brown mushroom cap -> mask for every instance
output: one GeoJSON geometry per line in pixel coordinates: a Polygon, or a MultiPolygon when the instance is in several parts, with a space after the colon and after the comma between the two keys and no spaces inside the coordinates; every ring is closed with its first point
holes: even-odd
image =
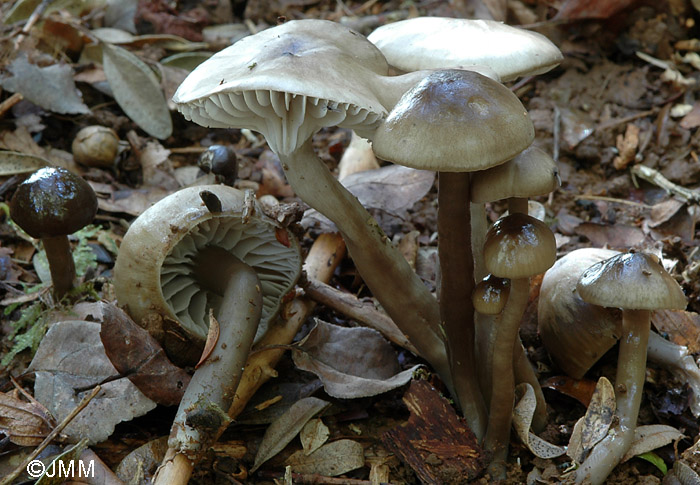
{"type": "Polygon", "coordinates": [[[524,198],[547,194],[556,189],[559,185],[558,169],[555,161],[544,151],[531,145],[510,161],[480,172],[473,177],[471,194],[472,202],[477,203],[484,203],[514,197],[524,198]]]}
{"type": "Polygon", "coordinates": [[[227,128],[248,128],[263,133],[274,152],[288,154],[321,128],[338,125],[358,130],[361,135],[368,136],[387,111],[381,102],[381,93],[372,93],[375,78],[388,75],[388,66],[381,52],[363,36],[337,23],[323,20],[308,19],[291,21],[244,38],[202,63],[188,76],[175,93],[173,100],[186,118],[204,126],[227,128]],[[369,131],[362,131],[367,124],[369,131]]]}
{"type": "Polygon", "coordinates": [[[484,259],[487,269],[493,274],[502,278],[524,278],[543,273],[554,264],[556,257],[556,243],[552,231],[542,222],[528,215],[520,213],[513,213],[496,221],[487,233],[484,248],[484,259]]]}
{"type": "Polygon", "coordinates": [[[524,75],[533,75],[546,72],[558,65],[563,58],[561,52],[549,39],[538,33],[510,26],[497,21],[431,17],[418,17],[381,26],[369,35],[368,39],[378,46],[391,65],[406,72],[424,69],[467,69],[476,65],[486,66],[493,69],[505,82],[524,75]]]}
{"type": "Polygon", "coordinates": [[[496,315],[501,313],[507,301],[510,290],[510,279],[496,277],[490,274],[476,285],[472,294],[472,300],[476,311],[485,315],[496,315]]]}
{"type": "Polygon", "coordinates": [[[45,167],[37,171],[19,185],[10,202],[10,211],[12,219],[28,234],[35,238],[45,238],[72,234],[92,222],[97,211],[97,198],[92,188],[85,180],[65,169],[57,167],[45,167]]]}
{"type": "Polygon", "coordinates": [[[511,91],[501,84],[478,73],[460,70],[434,71],[404,94],[373,136],[373,149],[379,158],[414,168],[450,172],[463,172],[481,170],[500,164],[513,157],[528,146],[534,138],[534,128],[521,102],[511,91]]]}
{"type": "Polygon", "coordinates": [[[652,255],[638,252],[631,252],[617,255],[593,265],[582,274],[577,285],[577,290],[584,301],[595,305],[625,309],[646,310],[669,309],[684,310],[688,301],[679,285],[660,264],[658,258],[652,255]]]}

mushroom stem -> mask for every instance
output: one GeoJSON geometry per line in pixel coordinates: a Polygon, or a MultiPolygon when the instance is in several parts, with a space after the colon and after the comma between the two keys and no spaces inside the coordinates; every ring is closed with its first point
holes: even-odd
{"type": "Polygon", "coordinates": [[[527,305],[528,298],[529,278],[517,278],[511,280],[511,290],[505,308],[496,323],[497,327],[492,359],[492,391],[487,429],[484,441],[484,447],[492,453],[492,461],[489,468],[492,480],[505,479],[505,461],[507,457],[515,395],[514,391],[515,385],[513,363],[515,344],[519,345],[518,334],[521,319],[527,305]]]}
{"type": "Polygon", "coordinates": [[[220,329],[217,341],[210,355],[198,366],[182,399],[171,430],[169,446],[191,457],[195,456],[216,437],[220,427],[225,427],[229,421],[227,412],[232,402],[260,320],[262,305],[261,284],[254,270],[227,251],[216,247],[208,247],[199,252],[195,262],[195,275],[201,285],[214,293],[222,295],[222,302],[217,314],[220,329]],[[205,425],[197,424],[204,421],[205,425]]]}
{"type": "Polygon", "coordinates": [[[650,324],[650,311],[625,309],[622,316],[622,328],[615,385],[617,412],[619,423],[609,435],[594,447],[590,454],[576,472],[575,483],[603,484],[611,471],[615,468],[632,444],[640,406],[645,377],[647,352],[650,324]]]}
{"type": "Polygon", "coordinates": [[[528,199],[523,197],[511,197],[507,199],[508,203],[508,207],[509,213],[513,213],[520,212],[518,213],[528,214],[528,199]]]}
{"type": "Polygon", "coordinates": [[[468,172],[439,172],[438,209],[438,247],[441,276],[438,297],[441,323],[444,327],[452,379],[458,403],[469,426],[479,440],[483,438],[487,419],[486,406],[478,383],[476,370],[475,347],[474,310],[471,296],[474,286],[474,266],[471,247],[470,176],[468,172]]]}
{"type": "Polygon", "coordinates": [[[334,222],[343,236],[350,254],[365,283],[390,316],[416,347],[420,353],[433,367],[451,390],[452,386],[444,344],[439,331],[439,310],[437,302],[400,253],[394,247],[373,218],[352,194],[335,179],[313,149],[311,140],[307,140],[292,154],[279,154],[287,179],[294,191],[302,200],[334,222]]]}
{"type": "Polygon", "coordinates": [[[66,293],[72,289],[76,275],[74,262],[71,253],[68,237],[64,235],[48,237],[41,238],[46,253],[54,289],[54,294],[59,301],[66,293]]]}

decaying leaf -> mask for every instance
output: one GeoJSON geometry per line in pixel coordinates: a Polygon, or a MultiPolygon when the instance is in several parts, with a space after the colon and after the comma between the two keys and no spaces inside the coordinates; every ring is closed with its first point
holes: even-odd
{"type": "Polygon", "coordinates": [[[299,401],[293,405],[281,416],[268,427],[259,446],[251,472],[255,471],[266,461],[273,457],[287,445],[301,430],[307,422],[317,414],[324,410],[330,403],[314,397],[307,397],[299,401]]]}
{"type": "Polygon", "coordinates": [[[652,313],[651,320],[653,325],[659,332],[668,334],[671,341],[677,344],[682,345],[687,347],[689,352],[694,354],[700,351],[700,315],[694,312],[671,310],[659,310],[652,313]]]}
{"type": "Polygon", "coordinates": [[[614,388],[607,378],[601,377],[598,382],[585,415],[577,422],[572,433],[566,454],[577,463],[582,463],[596,444],[606,436],[611,425],[616,407],[614,388]]]}
{"type": "Polygon", "coordinates": [[[117,103],[132,120],[151,136],[161,139],[167,138],[172,132],[172,120],[160,85],[153,71],[135,55],[123,48],[105,43],[103,47],[103,63],[104,71],[117,103]]]}
{"type": "MultiPolygon", "coordinates": [[[[435,178],[435,172],[418,170],[398,165],[389,165],[379,169],[360,172],[349,175],[340,181],[366,208],[380,210],[399,218],[418,201],[425,196],[432,186],[435,178]]],[[[317,226],[325,232],[333,232],[338,231],[333,223],[313,209],[306,212],[301,222],[304,227],[317,226]]]]}
{"type": "Polygon", "coordinates": [[[328,439],[330,435],[330,431],[320,418],[316,418],[307,422],[300,432],[300,438],[302,445],[304,454],[308,456],[322,446],[328,439]]]}
{"type": "Polygon", "coordinates": [[[611,247],[637,247],[644,241],[645,237],[644,233],[639,227],[622,224],[603,224],[591,222],[584,222],[576,227],[575,233],[588,238],[595,247],[604,247],[607,245],[611,247]]]}
{"type": "Polygon", "coordinates": [[[342,439],[322,446],[311,454],[306,454],[304,450],[293,453],[285,462],[295,472],[305,474],[313,474],[332,477],[340,475],[361,467],[365,464],[363,448],[361,444],[355,441],[347,439],[342,439]]]}
{"type": "Polygon", "coordinates": [[[132,451],[120,462],[115,471],[116,475],[125,483],[135,484],[147,483],[146,478],[152,478],[153,474],[162,461],[168,447],[168,437],[165,436],[160,438],[150,441],[132,451]]]}
{"type": "Polygon", "coordinates": [[[623,457],[621,462],[625,462],[635,456],[650,452],[685,437],[679,430],[670,426],[658,424],[652,425],[639,426],[635,429],[634,440],[631,447],[623,457]]]}
{"type": "Polygon", "coordinates": [[[0,432],[8,437],[11,442],[20,446],[36,446],[40,444],[56,424],[52,416],[42,404],[36,401],[31,402],[20,398],[19,392],[12,391],[7,393],[0,393],[0,432]]]}
{"type": "Polygon", "coordinates": [[[418,365],[401,372],[395,352],[389,343],[375,330],[363,327],[345,328],[316,319],[316,325],[306,337],[291,351],[296,367],[316,374],[323,383],[327,394],[337,398],[351,399],[376,395],[397,388],[409,382],[418,365]]]}
{"type": "Polygon", "coordinates": [[[514,408],[513,417],[513,425],[521,441],[535,456],[545,459],[551,459],[562,455],[566,452],[565,448],[550,443],[537,436],[530,431],[533,417],[535,412],[536,404],[536,400],[534,390],[529,383],[521,383],[516,388],[516,396],[521,396],[514,408]]]}
{"type": "Polygon", "coordinates": [[[589,379],[575,379],[564,375],[550,377],[541,384],[543,388],[551,389],[577,400],[586,407],[589,405],[596,386],[596,382],[589,379]]]}
{"type": "MultiPolygon", "coordinates": [[[[62,466],[70,470],[71,465],[73,470],[77,470],[73,475],[79,475],[80,471],[78,462],[83,452],[87,448],[88,440],[83,438],[79,442],[62,453],[52,458],[51,462],[46,464],[45,470],[41,477],[35,482],[35,485],[58,485],[66,481],[60,476],[60,472],[56,472],[62,466]]],[[[92,471],[91,475],[95,473],[92,471]]]]}
{"type": "Polygon", "coordinates": [[[32,155],[11,151],[0,151],[0,176],[9,176],[18,174],[31,173],[43,167],[51,165],[48,161],[40,157],[32,155]]]}
{"type": "Polygon", "coordinates": [[[102,312],[100,336],[106,354],[119,373],[127,377],[141,392],[154,401],[165,406],[173,406],[179,403],[190,380],[189,374],[170,362],[161,346],[146,330],[139,326],[123,311],[114,305],[104,302],[99,302],[92,305],[101,307],[95,311],[102,312]]]}
{"type": "Polygon", "coordinates": [[[40,67],[30,63],[27,58],[26,54],[21,54],[7,67],[8,75],[0,78],[0,86],[11,92],[19,92],[29,101],[49,111],[64,114],[84,114],[90,112],[89,108],[84,104],[73,80],[73,72],[70,66],[63,64],[56,64],[45,67],[40,67]]]}
{"type": "MultiPolygon", "coordinates": [[[[35,398],[47,407],[57,420],[65,418],[94,386],[118,374],[106,355],[100,339],[100,324],[94,322],[74,320],[54,323],[42,341],[29,369],[36,373],[35,398]]],[[[116,424],[144,414],[157,405],[142,393],[127,378],[119,378],[102,384],[102,390],[74,420],[64,429],[64,433],[70,437],[88,438],[91,443],[101,442],[111,435],[116,424]]]]}
{"type": "Polygon", "coordinates": [[[462,418],[458,417],[454,410],[447,401],[428,382],[413,380],[403,399],[411,414],[407,422],[383,434],[382,441],[387,448],[415,471],[422,483],[429,484],[454,483],[455,477],[468,481],[479,475],[485,466],[485,457],[473,433],[462,418]]]}

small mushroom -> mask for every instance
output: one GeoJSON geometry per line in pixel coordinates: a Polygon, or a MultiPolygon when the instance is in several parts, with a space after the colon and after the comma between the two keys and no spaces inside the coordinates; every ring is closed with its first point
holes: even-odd
{"type": "Polygon", "coordinates": [[[507,301],[510,290],[510,280],[489,274],[476,285],[472,294],[472,298],[474,309],[478,312],[487,315],[497,315],[501,313],[507,301]]]}
{"type": "Polygon", "coordinates": [[[582,300],[595,305],[622,309],[622,328],[615,385],[618,423],[613,432],[596,445],[589,455],[577,470],[575,476],[576,483],[602,484],[633,443],[645,377],[648,339],[650,328],[650,312],[660,309],[685,309],[687,301],[680,286],[666,271],[655,256],[637,252],[631,252],[617,255],[593,265],[582,274],[577,283],[577,290],[582,300]]]}
{"type": "Polygon", "coordinates": [[[238,163],[237,156],[232,147],[220,145],[211,145],[198,157],[198,165],[203,172],[208,173],[212,173],[217,176],[217,180],[226,185],[233,186],[236,179],[238,168],[238,163]]]}
{"type": "Polygon", "coordinates": [[[46,167],[35,172],[18,186],[10,202],[10,214],[15,223],[29,235],[42,241],[48,260],[55,295],[59,300],[73,287],[75,276],[75,266],[70,250],[68,236],[92,222],[97,211],[97,198],[91,186],[82,178],[62,168],[54,167],[46,167]]]}
{"type": "Polygon", "coordinates": [[[534,129],[521,102],[511,91],[501,84],[476,72],[461,70],[434,71],[404,94],[374,134],[373,149],[379,158],[414,168],[439,171],[438,204],[438,245],[441,274],[439,293],[440,316],[446,337],[452,375],[457,400],[471,429],[480,439],[483,435],[486,422],[486,408],[478,385],[474,352],[474,328],[471,296],[474,284],[469,203],[470,172],[486,169],[505,162],[529,146],[534,137],[534,129]]]}
{"type": "Polygon", "coordinates": [[[511,287],[507,302],[503,311],[496,321],[496,331],[492,360],[492,390],[487,431],[484,440],[484,447],[493,453],[493,458],[489,469],[493,479],[503,478],[505,474],[505,460],[507,455],[515,393],[514,371],[513,366],[515,345],[517,341],[520,322],[528,302],[529,290],[529,277],[545,272],[556,260],[556,245],[553,233],[543,222],[521,213],[513,213],[496,221],[487,233],[484,249],[484,259],[487,269],[495,276],[511,279],[511,287]]]}
{"type": "Polygon", "coordinates": [[[72,153],[76,162],[83,165],[91,167],[100,167],[105,168],[112,167],[117,156],[119,145],[119,138],[116,132],[109,128],[98,125],[92,125],[81,129],[76,135],[72,143],[72,153]]]}

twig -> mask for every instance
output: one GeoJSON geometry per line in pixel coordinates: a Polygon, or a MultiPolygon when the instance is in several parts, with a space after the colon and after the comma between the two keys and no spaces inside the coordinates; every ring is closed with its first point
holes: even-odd
{"type": "Polygon", "coordinates": [[[353,295],[336,289],[329,285],[315,280],[308,280],[304,286],[305,292],[312,299],[382,333],[387,339],[417,355],[417,351],[388,315],[376,309],[372,303],[362,301],[353,295]]]}
{"type": "Polygon", "coordinates": [[[0,104],[0,118],[10,109],[19,102],[24,99],[22,93],[15,93],[9,97],[0,104]]]}
{"type": "Polygon", "coordinates": [[[35,459],[63,430],[90,402],[101,390],[101,386],[97,385],[89,395],[85,396],[71,412],[50,432],[39,446],[16,468],[6,477],[0,481],[0,485],[9,485],[24,471],[31,461],[35,459]]]}
{"type": "Polygon", "coordinates": [[[598,200],[610,202],[635,206],[640,207],[651,210],[652,206],[645,204],[628,200],[610,197],[605,196],[587,195],[580,195],[575,197],[576,200],[598,200]]]}
{"type": "Polygon", "coordinates": [[[658,171],[649,167],[639,164],[632,166],[631,172],[633,177],[638,177],[663,189],[667,192],[678,196],[690,202],[700,202],[700,191],[691,189],[688,189],[671,182],[667,179],[658,171]]]}
{"type": "Polygon", "coordinates": [[[26,23],[15,40],[14,45],[14,49],[19,49],[21,43],[24,39],[31,29],[41,17],[45,11],[48,7],[54,0],[42,0],[37,6],[29,17],[26,23]]]}
{"type": "Polygon", "coordinates": [[[596,127],[595,130],[597,132],[624,124],[637,119],[645,117],[650,116],[658,112],[660,108],[652,108],[652,109],[641,112],[621,118],[614,119],[607,122],[601,124],[596,127]]]}

